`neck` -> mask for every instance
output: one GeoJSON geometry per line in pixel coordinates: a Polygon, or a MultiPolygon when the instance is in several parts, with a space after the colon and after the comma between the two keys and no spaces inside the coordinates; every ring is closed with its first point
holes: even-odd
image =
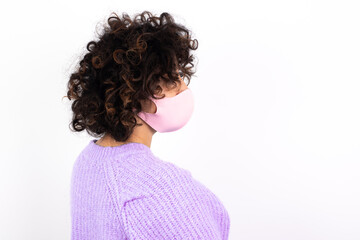
{"type": "Polygon", "coordinates": [[[104,147],[110,147],[119,146],[127,143],[134,142],[143,144],[151,148],[152,136],[157,132],[146,123],[140,119],[141,118],[136,117],[138,123],[142,123],[144,125],[142,126],[136,126],[133,131],[133,132],[130,136],[126,141],[116,141],[110,134],[106,133],[102,138],[97,141],[96,140],[96,144],[104,147]]]}

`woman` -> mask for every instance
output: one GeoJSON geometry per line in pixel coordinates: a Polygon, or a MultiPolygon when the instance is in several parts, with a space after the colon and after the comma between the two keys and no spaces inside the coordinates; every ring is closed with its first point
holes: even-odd
{"type": "Polygon", "coordinates": [[[78,70],[70,75],[67,96],[72,102],[73,119],[71,125],[74,131],[86,130],[91,136],[102,137],[98,140],[91,140],[79,155],[73,166],[71,182],[71,199],[72,239],[228,239],[230,221],[228,213],[219,199],[201,183],[194,179],[189,171],[162,160],[152,153],[150,148],[152,137],[155,132],[169,132],[179,130],[189,121],[194,109],[194,98],[190,89],[185,83],[183,77],[187,77],[189,81],[192,75],[193,57],[188,50],[197,50],[197,40],[192,40],[188,29],[176,23],[170,14],[164,13],[157,17],[146,10],[132,19],[125,13],[121,19],[118,15],[108,17],[108,23],[98,41],[92,41],[87,45],[88,52],[80,62],[78,70]]]}

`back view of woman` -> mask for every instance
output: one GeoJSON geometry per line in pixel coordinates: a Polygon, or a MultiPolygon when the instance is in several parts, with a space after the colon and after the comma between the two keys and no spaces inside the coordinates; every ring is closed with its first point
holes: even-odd
{"type": "Polygon", "coordinates": [[[146,10],[132,19],[127,14],[110,16],[98,40],[89,42],[87,46],[88,51],[80,62],[77,70],[69,78],[67,96],[72,102],[73,118],[71,124],[73,132],[86,130],[93,137],[102,137],[98,140],[90,140],[87,146],[80,152],[73,166],[71,182],[71,239],[107,239],[194,239],[219,240],[228,239],[230,224],[228,213],[219,199],[211,191],[198,181],[194,179],[189,171],[161,159],[154,155],[150,148],[153,135],[157,132],[169,132],[181,129],[189,120],[194,110],[194,99],[192,91],[184,81],[184,78],[191,79],[194,59],[189,50],[197,50],[197,40],[192,39],[187,28],[175,22],[170,14],[162,13],[158,18],[146,10]]]}

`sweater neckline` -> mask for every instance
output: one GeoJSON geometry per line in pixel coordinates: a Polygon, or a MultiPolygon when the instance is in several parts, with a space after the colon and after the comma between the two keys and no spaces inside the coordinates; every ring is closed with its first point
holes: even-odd
{"type": "Polygon", "coordinates": [[[131,142],[117,146],[110,146],[106,147],[96,144],[97,139],[93,139],[89,141],[88,147],[88,151],[89,151],[91,155],[94,155],[98,157],[104,157],[111,156],[115,155],[119,153],[132,152],[130,153],[139,152],[145,152],[152,153],[150,148],[146,145],[141,143],[135,142],[131,142]]]}

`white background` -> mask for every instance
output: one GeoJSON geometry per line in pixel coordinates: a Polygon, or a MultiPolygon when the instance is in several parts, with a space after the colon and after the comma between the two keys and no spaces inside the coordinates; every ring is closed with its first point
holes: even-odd
{"type": "Polygon", "coordinates": [[[360,129],[359,98],[360,86],[360,6],[358,1],[284,1],[155,1],[63,1],[19,1],[3,3],[0,9],[1,40],[1,82],[0,107],[1,111],[0,210],[0,239],[70,239],[70,175],[75,158],[92,138],[85,133],[78,134],[70,132],[68,125],[71,119],[70,104],[64,96],[69,75],[90,40],[94,40],[97,23],[105,21],[112,11],[133,15],[146,9],[158,15],[165,11],[173,15],[176,20],[189,28],[199,43],[199,48],[195,51],[197,72],[190,84],[195,96],[195,111],[189,123],[179,131],[171,133],[155,133],[151,147],[153,152],[164,160],[172,162],[191,171],[194,178],[202,182],[220,198],[231,216],[230,240],[296,240],[300,239],[351,240],[360,239],[360,129]]]}

